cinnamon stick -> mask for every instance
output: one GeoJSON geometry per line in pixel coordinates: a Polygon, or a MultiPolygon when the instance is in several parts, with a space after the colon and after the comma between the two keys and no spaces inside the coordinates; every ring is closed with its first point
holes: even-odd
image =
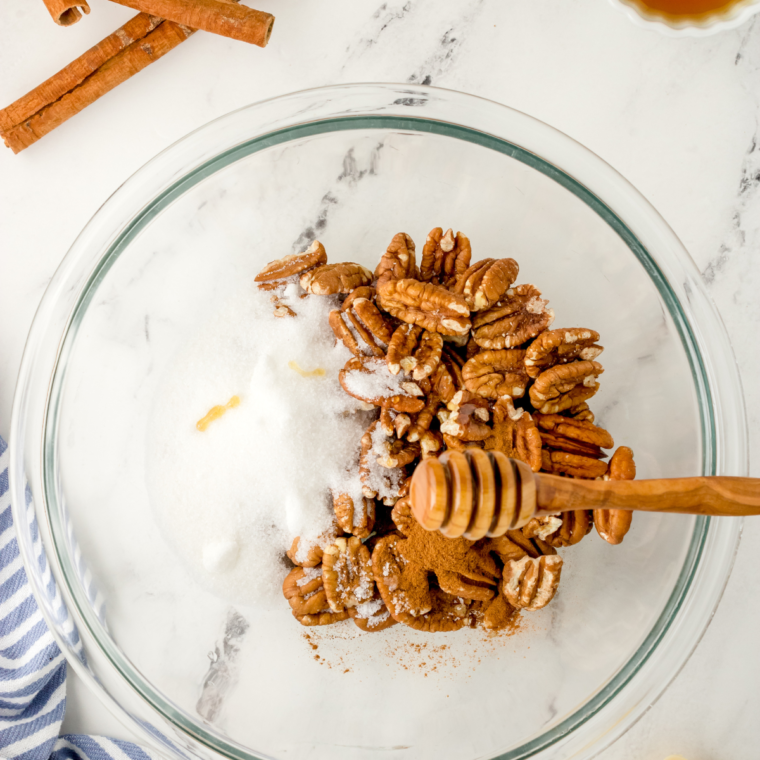
{"type": "Polygon", "coordinates": [[[68,26],[77,22],[82,17],[82,13],[89,14],[90,10],[88,3],[84,0],[43,0],[50,14],[56,23],[62,26],[68,26]]]}
{"type": "Polygon", "coordinates": [[[274,16],[242,5],[234,5],[224,0],[111,0],[117,3],[137,10],[164,18],[191,28],[206,31],[264,47],[268,43],[274,21],[274,16]]]}
{"type": "Polygon", "coordinates": [[[192,35],[195,30],[148,14],[139,14],[109,36],[34,90],[0,112],[0,135],[7,146],[17,153],[25,149],[111,90],[164,55],[192,35]]]}

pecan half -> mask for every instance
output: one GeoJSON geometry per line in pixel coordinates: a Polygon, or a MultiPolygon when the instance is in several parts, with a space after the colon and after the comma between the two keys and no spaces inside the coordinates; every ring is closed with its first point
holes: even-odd
{"type": "Polygon", "coordinates": [[[394,430],[396,437],[400,439],[405,437],[412,425],[411,419],[409,415],[401,413],[397,413],[394,422],[394,430]]]}
{"type": "Polygon", "coordinates": [[[379,423],[383,431],[387,436],[391,436],[395,435],[399,439],[403,438],[411,427],[412,423],[411,418],[409,414],[398,412],[392,406],[393,398],[385,400],[382,405],[379,419],[379,423]]]}
{"type": "Polygon", "coordinates": [[[402,360],[406,362],[410,369],[416,365],[416,361],[411,363],[409,360],[423,332],[423,328],[413,324],[405,323],[398,326],[393,333],[388,346],[387,362],[389,371],[394,375],[400,374],[401,370],[408,371],[405,367],[402,366],[402,360]]]}
{"type": "Polygon", "coordinates": [[[491,406],[489,401],[485,398],[464,388],[457,391],[451,399],[446,404],[448,411],[456,412],[465,405],[472,405],[486,412],[480,416],[484,421],[488,421],[490,417],[489,411],[491,406]]]}
{"type": "Polygon", "coordinates": [[[347,612],[332,612],[329,607],[323,583],[322,568],[305,568],[297,567],[288,574],[283,583],[283,593],[291,607],[293,615],[301,624],[306,626],[327,625],[349,618],[347,612]]]}
{"type": "MultiPolygon", "coordinates": [[[[513,560],[517,560],[529,555],[519,543],[512,541],[508,535],[505,535],[497,538],[491,538],[484,542],[484,550],[495,553],[505,563],[513,560]]],[[[535,556],[541,556],[541,552],[535,552],[535,556]]]]}
{"type": "Polygon", "coordinates": [[[431,379],[432,392],[444,402],[451,399],[457,391],[458,387],[446,364],[442,362],[434,373],[431,379]]]}
{"type": "Polygon", "coordinates": [[[440,362],[443,345],[443,339],[440,334],[424,330],[417,325],[407,324],[401,324],[393,333],[388,345],[387,361],[389,370],[392,374],[397,374],[403,369],[406,374],[410,373],[415,381],[419,381],[433,374],[440,362]]]}
{"type": "Polygon", "coordinates": [[[399,546],[403,539],[396,535],[389,535],[379,540],[372,553],[372,562],[374,578],[383,600],[392,617],[399,622],[418,630],[429,631],[453,631],[461,628],[467,623],[468,607],[464,601],[439,589],[429,587],[428,572],[424,566],[409,561],[400,553],[399,546]]]}
{"type": "Polygon", "coordinates": [[[631,480],[636,478],[636,467],[633,456],[633,452],[629,447],[621,446],[615,452],[610,460],[608,472],[610,480],[631,480]]]}
{"type": "Polygon", "coordinates": [[[323,546],[329,544],[334,539],[334,534],[331,536],[322,536],[318,542],[309,542],[303,551],[301,545],[301,537],[296,537],[293,541],[290,548],[286,553],[289,559],[296,565],[303,567],[316,567],[321,563],[323,554],[323,546]]]}
{"type": "Polygon", "coordinates": [[[467,442],[483,441],[491,435],[491,429],[488,424],[490,416],[488,409],[483,407],[476,403],[469,403],[465,402],[450,411],[442,412],[438,415],[441,422],[440,432],[467,442]]]}
{"type": "Polygon", "coordinates": [[[373,302],[366,298],[356,298],[346,303],[338,310],[331,311],[329,315],[329,323],[337,338],[343,342],[355,356],[370,355],[381,357],[385,355],[385,348],[390,341],[393,330],[373,302]]]}
{"type": "Polygon", "coordinates": [[[442,449],[444,444],[442,434],[428,430],[423,433],[420,439],[421,455],[422,459],[426,459],[433,456],[442,449]]]}
{"type": "Polygon", "coordinates": [[[547,448],[598,458],[604,456],[602,449],[614,447],[614,440],[608,431],[590,422],[571,418],[555,414],[535,414],[535,420],[540,430],[543,444],[547,448]]]}
{"type": "Polygon", "coordinates": [[[600,337],[596,331],[583,328],[562,328],[540,333],[526,350],[525,364],[530,378],[536,378],[546,369],[559,364],[565,364],[578,360],[591,361],[597,358],[603,351],[603,347],[596,344],[600,337]]]}
{"type": "MultiPolygon", "coordinates": [[[[605,509],[594,510],[593,518],[598,534],[607,542],[614,545],[620,544],[629,530],[632,520],[633,512],[627,510],[605,509]]],[[[635,480],[636,470],[632,449],[621,445],[615,452],[610,460],[606,477],[611,480],[635,480]]]]}
{"type": "Polygon", "coordinates": [[[343,310],[347,312],[355,327],[362,335],[367,340],[361,328],[364,327],[366,331],[374,337],[376,341],[385,346],[389,343],[393,332],[393,328],[373,302],[367,298],[354,298],[348,303],[343,305],[343,310]]]}
{"type": "Polygon", "coordinates": [[[522,409],[515,409],[510,397],[503,397],[498,399],[494,406],[492,430],[490,435],[484,442],[484,450],[499,450],[509,457],[518,459],[529,465],[534,472],[538,472],[541,468],[542,462],[542,440],[535,423],[528,412],[522,409]]]}
{"type": "Polygon", "coordinates": [[[376,596],[368,602],[359,605],[348,610],[349,615],[353,620],[356,626],[365,632],[379,632],[397,624],[397,621],[391,616],[389,611],[378,592],[376,596]]]}
{"type": "Polygon", "coordinates": [[[378,286],[387,281],[410,278],[414,279],[416,275],[415,245],[410,236],[405,233],[397,233],[393,238],[385,253],[382,257],[374,273],[378,286]]]}
{"type": "Polygon", "coordinates": [[[556,549],[538,537],[527,538],[521,530],[509,530],[505,535],[498,538],[489,539],[483,542],[483,550],[495,553],[505,564],[512,560],[519,560],[526,556],[534,558],[557,555],[556,549]]]}
{"type": "Polygon", "coordinates": [[[542,470],[554,474],[563,474],[586,479],[594,479],[603,476],[607,471],[607,463],[591,457],[560,451],[551,450],[544,448],[542,452],[542,470]]]}
{"type": "Polygon", "coordinates": [[[352,497],[345,493],[333,493],[333,508],[338,526],[345,532],[361,538],[366,538],[371,534],[375,520],[375,504],[372,498],[363,497],[361,504],[357,507],[352,497]]]}
{"type": "Polygon", "coordinates": [[[360,286],[353,289],[345,298],[342,304],[342,309],[348,309],[355,300],[364,299],[374,302],[376,295],[376,289],[371,286],[360,286]]]}
{"type": "Polygon", "coordinates": [[[373,278],[372,272],[358,264],[346,262],[335,264],[325,264],[307,272],[300,277],[300,286],[309,293],[316,295],[328,295],[340,293],[348,294],[357,287],[369,285],[373,278]]]}
{"type": "Polygon", "coordinates": [[[435,393],[444,403],[448,403],[458,391],[465,387],[461,367],[452,353],[445,346],[441,356],[441,362],[436,370],[430,379],[431,383],[431,392],[435,393]]]}
{"type": "Polygon", "coordinates": [[[315,267],[324,265],[328,262],[326,252],[320,241],[314,241],[309,248],[301,253],[287,256],[269,263],[259,272],[254,281],[260,283],[268,283],[289,278],[295,275],[300,275],[315,267]]]}
{"type": "Polygon", "coordinates": [[[450,292],[444,288],[431,283],[410,279],[389,280],[378,287],[378,303],[385,310],[402,321],[418,325],[431,332],[436,332],[445,335],[466,335],[470,328],[469,310],[463,297],[450,292]]]}
{"type": "Polygon", "coordinates": [[[532,610],[537,610],[546,606],[554,596],[559,584],[563,560],[557,555],[532,558],[527,556],[517,560],[511,560],[505,564],[503,576],[503,593],[511,605],[519,609],[532,610]]]}
{"type": "Polygon", "coordinates": [[[400,440],[389,437],[383,441],[375,445],[376,456],[376,460],[381,467],[390,469],[403,467],[413,462],[420,457],[421,451],[419,443],[400,440]]]}
{"type": "Polygon", "coordinates": [[[491,599],[495,596],[495,590],[487,584],[480,582],[472,581],[454,572],[439,571],[436,575],[440,588],[447,593],[457,597],[461,597],[465,599],[481,601],[487,601],[491,599]]]}
{"type": "Polygon", "coordinates": [[[506,535],[512,542],[516,543],[525,551],[528,556],[535,558],[542,556],[552,556],[557,554],[557,550],[548,543],[536,536],[530,540],[523,534],[521,530],[509,530],[506,535]]]}
{"type": "Polygon", "coordinates": [[[481,625],[484,630],[491,632],[496,632],[504,629],[508,627],[516,611],[514,607],[509,603],[503,592],[503,586],[500,585],[498,594],[492,601],[485,604],[482,617],[481,625]]]}
{"type": "Polygon", "coordinates": [[[408,413],[417,413],[426,406],[419,385],[411,381],[399,383],[397,379],[389,373],[385,359],[361,356],[350,359],[339,373],[339,382],[346,393],[359,400],[377,406],[387,405],[399,412],[408,413]]]}
{"type": "Polygon", "coordinates": [[[508,290],[503,298],[490,308],[476,313],[472,320],[473,330],[473,338],[478,345],[484,348],[501,349],[518,346],[533,338],[550,326],[554,318],[553,310],[546,308],[548,301],[540,298],[541,292],[531,285],[525,284],[508,290]]]}
{"type": "Polygon", "coordinates": [[[375,587],[369,549],[356,537],[336,539],[334,543],[325,549],[323,563],[323,583],[328,605],[333,612],[341,612],[347,609],[371,601],[375,593],[375,587]]]}
{"type": "Polygon", "coordinates": [[[567,364],[556,366],[542,372],[535,380],[530,389],[530,401],[539,412],[546,414],[554,414],[573,407],[590,398],[598,391],[599,384],[596,378],[604,371],[600,363],[593,361],[578,361],[567,364]]]}
{"type": "Polygon", "coordinates": [[[595,415],[590,409],[588,403],[584,401],[564,411],[564,414],[574,419],[593,423],[595,420],[595,415]]]}
{"type": "Polygon", "coordinates": [[[577,510],[559,514],[561,515],[539,518],[533,518],[522,529],[523,534],[528,538],[538,538],[556,548],[566,547],[577,544],[591,531],[593,525],[592,516],[589,510],[577,510]]]}
{"type": "Polygon", "coordinates": [[[541,430],[542,445],[549,450],[563,451],[569,453],[598,459],[604,456],[602,450],[598,447],[579,442],[541,430]]]}
{"type": "Polygon", "coordinates": [[[304,615],[293,613],[293,617],[300,623],[305,626],[320,626],[329,625],[346,620],[349,616],[347,612],[337,613],[327,610],[317,614],[306,614],[304,615]]]}
{"type": "Polygon", "coordinates": [[[524,395],[528,379],[524,366],[524,350],[515,349],[489,350],[481,351],[466,362],[462,370],[462,374],[465,386],[468,390],[485,398],[495,399],[504,396],[519,398],[524,395]]]}
{"type": "Polygon", "coordinates": [[[459,438],[446,433],[442,433],[443,443],[446,449],[459,451],[463,451],[469,448],[483,448],[484,445],[482,441],[465,441],[459,438]]]}
{"type": "Polygon", "coordinates": [[[426,399],[425,406],[415,417],[407,433],[407,439],[411,442],[420,441],[426,432],[428,432],[440,405],[440,400],[436,393],[431,392],[426,399]]]}
{"type": "Polygon", "coordinates": [[[363,496],[367,498],[379,498],[387,505],[393,505],[399,497],[399,492],[406,478],[403,470],[399,468],[389,468],[381,466],[377,460],[378,453],[383,451],[388,437],[382,429],[378,421],[374,421],[362,436],[359,470],[363,496]]]}
{"type": "Polygon", "coordinates": [[[455,292],[463,295],[471,311],[481,311],[489,308],[498,302],[511,286],[517,277],[519,270],[516,260],[509,258],[504,259],[484,259],[470,266],[463,274],[456,285],[455,292]]]}
{"type": "Polygon", "coordinates": [[[544,541],[559,530],[563,523],[563,516],[559,513],[555,515],[550,515],[532,518],[521,530],[525,537],[531,539],[537,538],[544,541]]]}
{"type": "Polygon", "coordinates": [[[444,234],[442,228],[436,227],[428,235],[422,253],[422,258],[419,275],[422,281],[430,282],[449,288],[454,286],[470,266],[471,254],[471,247],[469,239],[459,231],[455,236],[451,228],[444,234]]]}

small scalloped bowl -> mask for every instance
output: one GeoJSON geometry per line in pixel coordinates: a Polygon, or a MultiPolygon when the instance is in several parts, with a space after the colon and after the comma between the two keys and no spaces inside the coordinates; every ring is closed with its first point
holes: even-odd
{"type": "Polygon", "coordinates": [[[647,12],[634,0],[608,0],[611,4],[625,14],[633,23],[642,28],[655,31],[670,37],[703,37],[737,28],[760,10],[760,0],[744,0],[722,11],[710,14],[704,14],[702,18],[688,17],[678,20],[656,12],[647,12]]]}

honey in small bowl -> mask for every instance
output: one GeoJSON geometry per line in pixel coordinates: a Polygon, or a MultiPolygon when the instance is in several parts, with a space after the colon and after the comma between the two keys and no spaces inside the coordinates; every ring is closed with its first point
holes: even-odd
{"type": "Polygon", "coordinates": [[[653,12],[671,19],[699,18],[711,15],[719,15],[744,1],[741,0],[696,0],[633,0],[643,11],[651,13],[653,12]]]}

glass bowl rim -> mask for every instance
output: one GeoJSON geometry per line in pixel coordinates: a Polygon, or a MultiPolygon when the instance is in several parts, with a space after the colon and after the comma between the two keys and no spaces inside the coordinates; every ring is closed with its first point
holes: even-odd
{"type": "MultiPolygon", "coordinates": [[[[76,295],[76,301],[60,341],[54,367],[54,372],[49,384],[42,444],[43,466],[42,506],[36,505],[48,522],[46,526],[53,547],[57,569],[66,588],[67,600],[75,606],[79,624],[87,627],[100,648],[110,660],[112,665],[137,694],[165,719],[177,726],[185,733],[195,737],[200,743],[230,757],[250,758],[259,756],[251,753],[233,741],[220,737],[216,738],[204,731],[192,717],[184,718],[184,711],[167,702],[161,692],[155,690],[119,649],[94,615],[82,588],[76,584],[77,577],[71,566],[65,544],[60,540],[66,533],[57,517],[60,517],[60,506],[56,497],[58,485],[56,481],[55,452],[57,409],[65,373],[67,353],[76,337],[76,329],[72,330],[78,314],[82,317],[86,311],[85,296],[93,293],[109,268],[108,261],[112,263],[129,244],[130,234],[142,228],[137,226],[136,216],[132,216],[125,228],[119,231],[110,245],[98,258],[97,265],[89,275],[85,284],[76,295]]],[[[572,191],[578,196],[577,190],[589,194],[629,233],[631,239],[626,239],[619,229],[611,225],[623,238],[642,264],[642,258],[633,247],[631,241],[635,241],[649,261],[651,268],[645,266],[681,335],[685,351],[692,365],[703,428],[703,470],[706,475],[716,472],[716,432],[719,426],[711,399],[709,373],[702,362],[702,353],[694,336],[689,337],[693,351],[688,351],[687,338],[681,330],[684,324],[688,333],[692,325],[681,309],[681,300],[670,287],[667,278],[659,270],[657,264],[636,236],[609,206],[591,190],[569,173],[536,153],[503,137],[454,122],[447,122],[425,117],[403,117],[376,114],[373,118],[387,123],[390,128],[402,128],[409,129],[424,122],[429,128],[420,131],[433,131],[440,130],[438,134],[463,139],[461,131],[477,137],[468,141],[484,146],[479,140],[491,141],[490,148],[499,143],[524,154],[520,160],[536,168],[527,157],[552,170],[542,172],[558,182],[561,177],[577,187],[572,191]],[[695,357],[699,365],[701,378],[697,377],[694,367],[695,357]],[[672,298],[664,298],[662,288],[663,284],[672,298]],[[674,314],[670,304],[674,304],[678,313],[674,314]],[[678,316],[682,321],[680,326],[678,316]]],[[[547,732],[542,733],[534,739],[500,757],[507,759],[529,757],[554,745],[590,718],[596,715],[608,704],[621,693],[631,678],[635,676],[644,662],[656,648],[671,625],[675,621],[692,583],[704,549],[710,525],[710,518],[699,518],[696,522],[693,536],[688,555],[670,599],[655,625],[633,656],[624,664],[598,693],[588,698],[584,704],[547,732]],[[631,672],[627,672],[628,667],[644,649],[643,660],[638,663],[631,672]],[[660,623],[669,611],[669,619],[663,628],[660,623]],[[596,705],[592,710],[585,711],[590,704],[596,705]],[[677,594],[678,600],[672,602],[677,594]],[[627,676],[621,679],[623,672],[627,676]]],[[[389,93],[410,93],[420,95],[435,93],[441,97],[477,101],[481,106],[511,114],[513,119],[523,120],[530,124],[539,124],[562,138],[571,149],[583,151],[600,165],[605,163],[585,148],[561,133],[527,116],[500,104],[440,88],[377,84],[373,85],[345,85],[327,88],[317,88],[282,96],[248,106],[211,122],[182,139],[147,163],[119,188],[89,222],[64,259],[54,281],[64,269],[61,279],[65,280],[66,263],[71,259],[88,251],[87,246],[80,244],[87,230],[99,222],[105,208],[117,205],[125,187],[137,183],[143,175],[150,174],[161,158],[173,153],[179,153],[182,146],[192,138],[213,131],[216,126],[254,112],[270,104],[301,97],[323,98],[333,92],[345,92],[354,88],[374,89],[383,101],[389,93]]],[[[275,136],[295,131],[313,129],[319,132],[331,132],[335,129],[322,129],[328,122],[341,123],[348,129],[361,129],[359,122],[368,118],[367,114],[355,114],[338,116],[331,119],[322,118],[298,122],[273,131],[260,133],[226,151],[219,152],[173,181],[168,188],[146,202],[139,216],[146,225],[154,215],[155,210],[162,208],[174,198],[182,195],[189,177],[196,177],[191,186],[210,174],[223,168],[243,156],[236,156],[242,149],[247,156],[256,150],[244,151],[255,142],[261,142],[260,150],[270,146],[275,136]]],[[[28,372],[19,374],[19,385],[14,403],[13,432],[22,421],[22,406],[20,392],[28,372]]],[[[678,241],[680,265],[694,265],[678,241]]],[[[742,439],[741,428],[733,444],[743,450],[746,446],[746,430],[742,439]]],[[[30,342],[42,310],[42,303],[30,333],[30,342]]],[[[31,343],[27,343],[22,368],[28,369],[26,362],[31,343]]],[[[611,221],[592,205],[593,210],[609,225],[611,221]]],[[[51,292],[54,283],[52,282],[42,301],[52,298],[51,292]]],[[[650,206],[650,215],[656,216],[655,220],[665,224],[650,206]]],[[[739,528],[735,526],[735,544],[738,540],[739,528]]],[[[666,688],[669,680],[660,687],[658,694],[666,688]]],[[[288,142],[293,137],[284,137],[280,142],[288,142]]],[[[711,316],[719,321],[713,307],[711,316]]],[[[723,583],[723,587],[729,576],[727,571],[723,583]]],[[[19,513],[14,505],[14,511],[18,520],[19,513]]],[[[643,203],[647,202],[634,190],[643,203]]],[[[618,179],[624,183],[624,179],[615,173],[618,179]]],[[[585,197],[580,199],[592,206],[585,197]]],[[[614,171],[605,164],[606,170],[614,171]]],[[[671,230],[670,235],[677,241],[671,230]]],[[[721,598],[719,593],[715,603],[721,598]]],[[[738,384],[738,374],[735,379],[738,384]]]]}

